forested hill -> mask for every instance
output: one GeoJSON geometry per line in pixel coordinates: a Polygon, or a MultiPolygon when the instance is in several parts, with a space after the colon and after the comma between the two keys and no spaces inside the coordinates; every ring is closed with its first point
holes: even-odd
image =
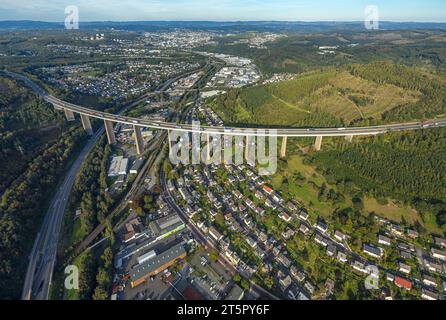
{"type": "Polygon", "coordinates": [[[0,77],[0,160],[2,164],[2,170],[0,172],[0,194],[18,176],[23,172],[27,163],[47,142],[54,141],[60,133],[60,129],[56,126],[58,121],[62,121],[60,114],[55,112],[53,108],[47,105],[36,97],[33,93],[26,88],[19,85],[8,78],[0,77]]]}
{"type": "Polygon", "coordinates": [[[27,265],[29,253],[41,222],[47,201],[58,182],[61,175],[64,171],[69,160],[81,145],[86,136],[79,126],[65,128],[58,125],[62,117],[53,112],[53,108],[40,101],[29,90],[6,78],[0,78],[0,159],[2,166],[0,173],[0,299],[19,299],[27,265]]]}
{"type": "Polygon", "coordinates": [[[402,134],[395,134],[373,138],[371,141],[362,141],[356,144],[348,144],[342,143],[333,148],[326,148],[318,153],[313,153],[313,162],[325,175],[332,176],[335,180],[345,182],[354,182],[363,192],[369,192],[378,198],[392,197],[414,206],[420,213],[423,218],[427,219],[426,213],[433,214],[439,227],[446,228],[446,129],[442,128],[402,134]]]}
{"type": "Polygon", "coordinates": [[[303,73],[291,80],[239,89],[232,89],[226,94],[215,97],[208,101],[208,105],[216,111],[228,124],[247,125],[275,125],[297,127],[317,127],[379,124],[419,119],[427,119],[446,114],[446,81],[437,75],[389,62],[374,62],[376,63],[347,65],[337,68],[330,68],[303,73]]]}

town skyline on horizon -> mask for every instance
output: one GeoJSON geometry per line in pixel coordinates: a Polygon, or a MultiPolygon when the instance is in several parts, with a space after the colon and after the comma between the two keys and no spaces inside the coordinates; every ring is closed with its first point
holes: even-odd
{"type": "Polygon", "coordinates": [[[194,1],[184,0],[130,0],[123,3],[116,0],[97,0],[93,2],[82,0],[31,0],[4,0],[0,5],[0,20],[26,20],[52,22],[60,22],[65,20],[65,7],[70,6],[76,6],[79,10],[80,21],[88,22],[105,21],[127,22],[140,21],[195,21],[240,22],[260,21],[303,22],[344,22],[363,21],[367,15],[366,10],[367,6],[376,6],[379,10],[380,20],[392,22],[446,22],[446,2],[437,0],[415,0],[408,3],[401,0],[394,0],[388,1],[378,0],[371,2],[367,0],[345,0],[341,3],[325,0],[308,1],[304,0],[291,1],[287,0],[274,1],[258,0],[241,1],[237,0],[211,1],[198,0],[194,1]]]}

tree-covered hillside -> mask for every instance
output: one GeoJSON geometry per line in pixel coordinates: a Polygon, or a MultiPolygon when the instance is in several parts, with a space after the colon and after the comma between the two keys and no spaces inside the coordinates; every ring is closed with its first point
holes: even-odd
{"type": "Polygon", "coordinates": [[[275,125],[301,127],[351,126],[357,124],[374,124],[415,119],[424,119],[446,114],[446,82],[439,76],[408,67],[387,62],[377,62],[364,65],[348,65],[337,69],[331,68],[313,71],[302,74],[291,80],[271,84],[231,90],[226,94],[210,99],[208,103],[228,124],[253,125],[275,125]]]}

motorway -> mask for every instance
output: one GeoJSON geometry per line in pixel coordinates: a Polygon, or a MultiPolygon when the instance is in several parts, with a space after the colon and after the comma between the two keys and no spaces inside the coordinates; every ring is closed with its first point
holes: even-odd
{"type": "MultiPolygon", "coordinates": [[[[92,136],[70,168],[61,185],[51,201],[40,230],[35,241],[31,252],[29,256],[29,262],[22,292],[22,300],[47,300],[48,298],[55,264],[57,255],[57,246],[63,218],[69,196],[76,177],[84,161],[99,139],[105,131],[104,127],[101,127],[94,136],[92,136]]],[[[22,75],[6,71],[7,75],[17,80],[21,80],[32,89],[37,94],[42,97],[47,97],[46,93],[32,81],[22,75]]],[[[156,92],[163,92],[176,80],[190,73],[188,73],[166,81],[156,92]]],[[[145,99],[146,95],[122,109],[119,114],[123,113],[145,99]]]]}
{"type": "Polygon", "coordinates": [[[169,130],[181,132],[202,133],[236,136],[261,136],[292,137],[321,137],[328,136],[332,137],[339,136],[365,136],[383,134],[391,132],[417,130],[434,128],[439,127],[446,127],[446,118],[433,120],[376,126],[358,127],[336,128],[246,128],[207,126],[201,126],[197,128],[190,124],[175,123],[146,120],[118,115],[102,112],[79,106],[63,101],[45,92],[28,78],[22,75],[6,71],[7,75],[24,81],[38,94],[57,108],[61,108],[90,117],[125,124],[162,130],[169,130]]]}
{"type": "Polygon", "coordinates": [[[37,237],[32,251],[29,257],[29,264],[22,294],[22,299],[26,300],[33,299],[47,299],[52,278],[57,252],[57,245],[63,217],[67,202],[69,196],[76,177],[85,159],[100,137],[103,133],[105,129],[101,128],[87,143],[71,167],[63,182],[56,193],[51,202],[40,231],[37,237]]]}

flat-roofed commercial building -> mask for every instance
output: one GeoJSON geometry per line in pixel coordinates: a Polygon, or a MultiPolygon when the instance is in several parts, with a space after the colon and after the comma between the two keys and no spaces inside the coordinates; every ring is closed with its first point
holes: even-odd
{"type": "Polygon", "coordinates": [[[112,158],[108,173],[109,178],[110,177],[115,177],[121,175],[127,175],[128,165],[128,158],[124,158],[123,156],[117,156],[112,158]]]}
{"type": "Polygon", "coordinates": [[[172,214],[172,215],[167,216],[157,220],[156,222],[158,227],[162,230],[163,230],[175,225],[181,224],[182,222],[181,218],[176,214],[172,214]]]}
{"type": "Polygon", "coordinates": [[[178,261],[186,257],[186,252],[182,244],[178,244],[167,250],[139,264],[132,268],[130,272],[131,280],[131,284],[132,288],[133,288],[145,282],[148,277],[154,276],[171,266],[178,261]]]}

